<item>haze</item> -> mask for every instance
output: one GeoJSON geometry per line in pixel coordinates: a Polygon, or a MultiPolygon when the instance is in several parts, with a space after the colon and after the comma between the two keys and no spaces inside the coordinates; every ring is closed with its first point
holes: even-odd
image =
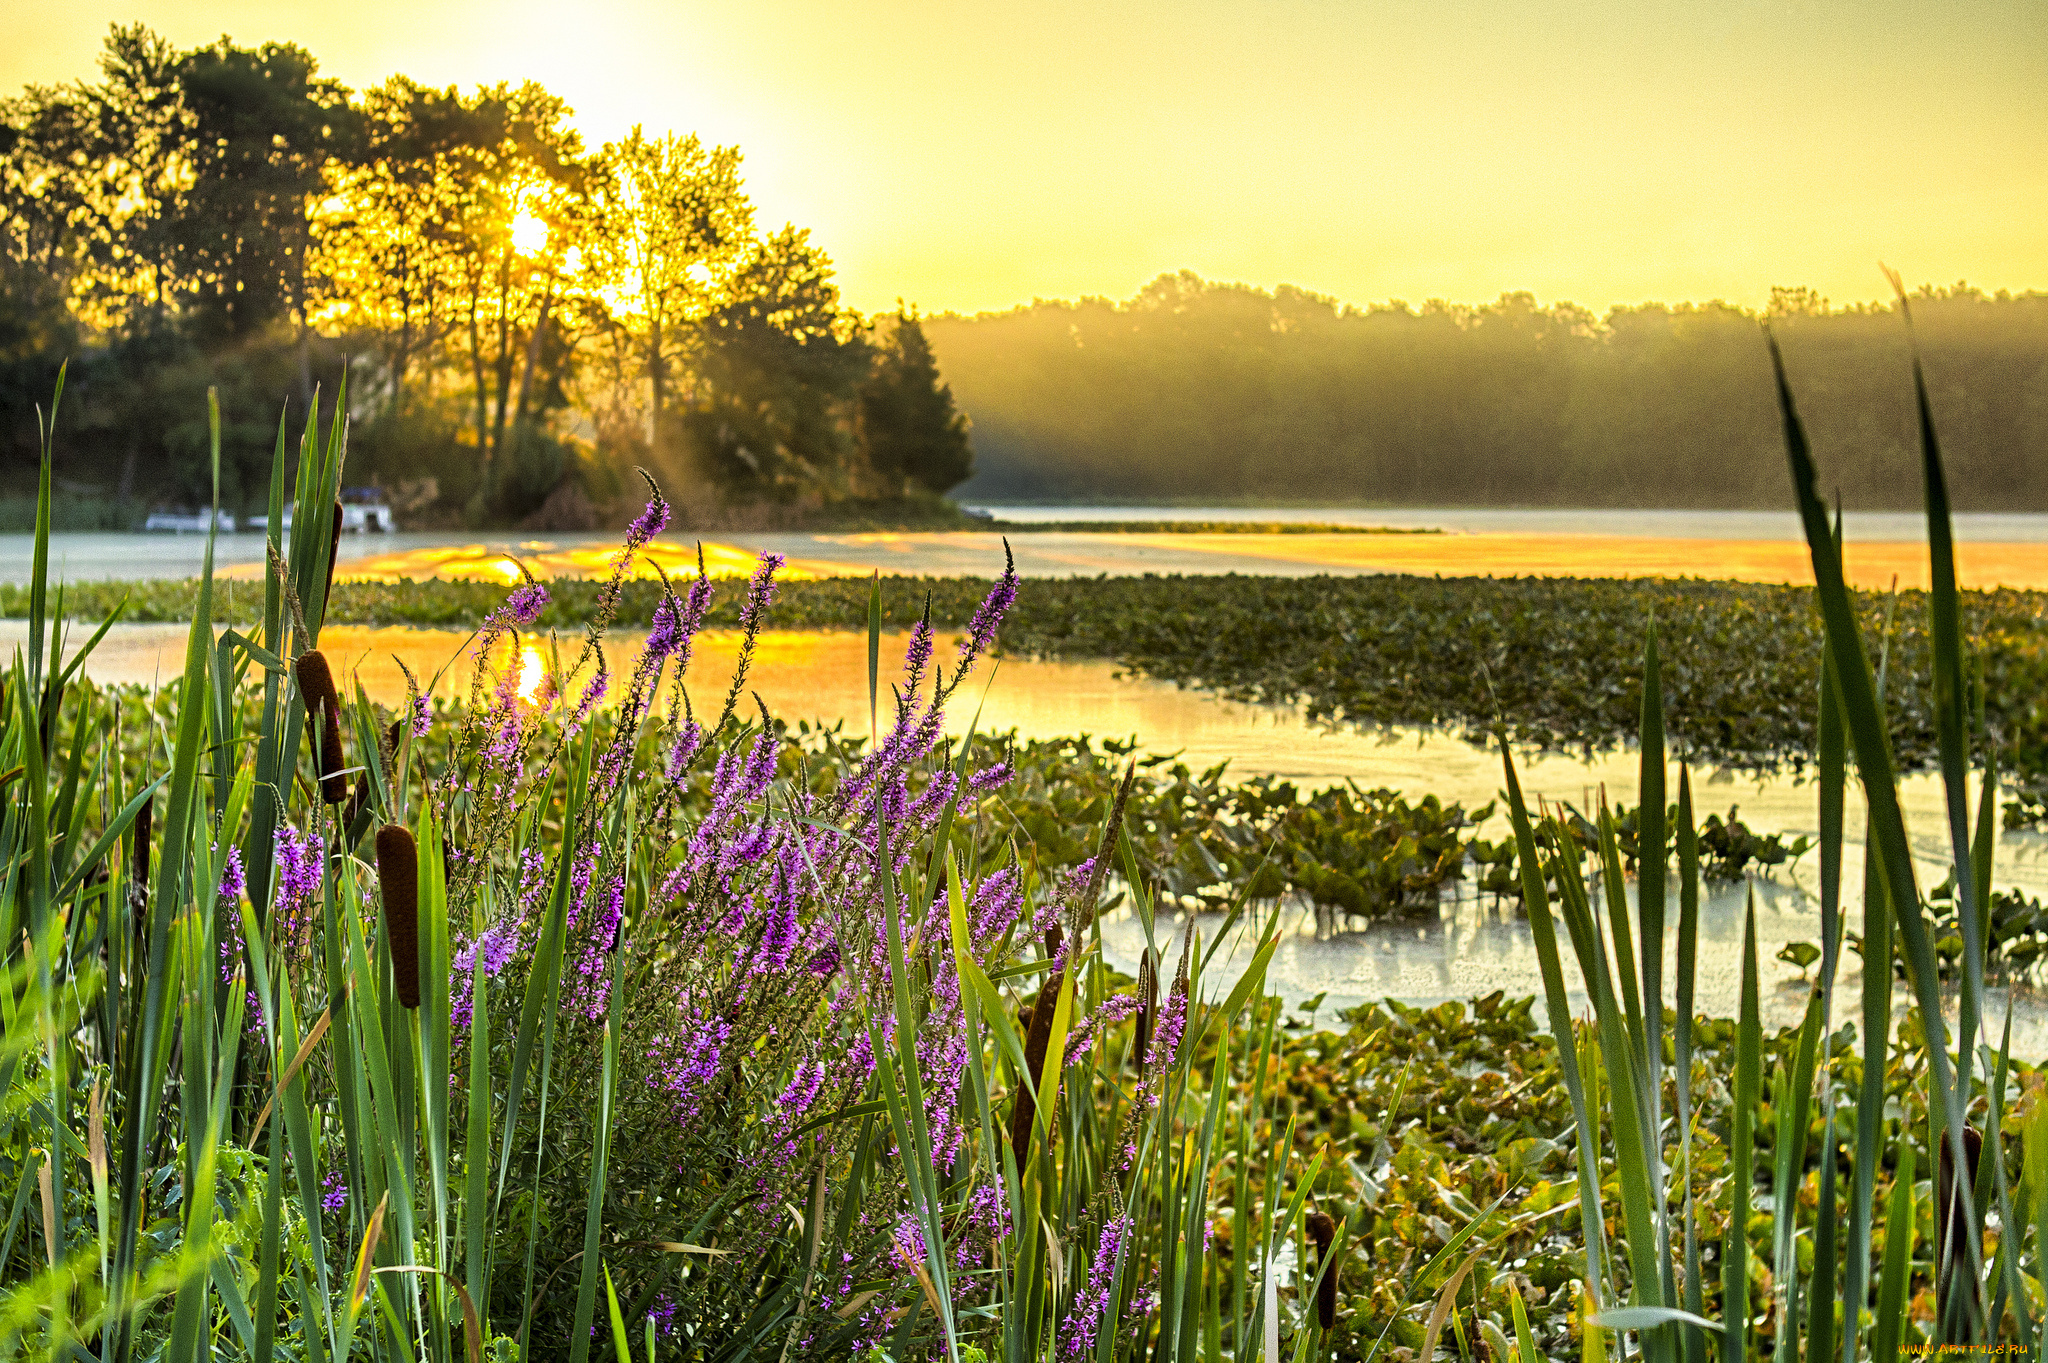
{"type": "Polygon", "coordinates": [[[438,85],[534,77],[569,99],[592,143],[639,123],[738,144],[763,218],[806,224],[837,261],[849,303],[873,311],[904,297],[932,311],[1002,309],[1036,297],[1127,296],[1164,269],[1271,286],[1285,281],[1350,300],[1489,299],[1510,288],[1587,304],[1717,298],[1755,306],[1774,284],[1810,284],[1838,302],[1882,296],[1879,258],[1903,267],[1909,279],[2021,290],[2048,283],[2048,7],[2011,0],[1936,4],[1586,3],[1041,5],[584,3],[287,5],[269,0],[167,0],[141,5],[20,6],[0,55],[0,89],[90,76],[108,23],[141,20],[185,46],[227,33],[241,43],[291,39],[315,52],[326,72],[357,88],[399,71],[438,85]]]}

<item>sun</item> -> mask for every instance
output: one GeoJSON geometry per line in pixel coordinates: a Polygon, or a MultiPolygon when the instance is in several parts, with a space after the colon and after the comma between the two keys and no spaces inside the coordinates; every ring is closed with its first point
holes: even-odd
{"type": "Polygon", "coordinates": [[[522,253],[528,255],[538,255],[544,252],[549,242],[551,230],[547,223],[531,212],[523,211],[512,220],[511,237],[514,246],[522,253]]]}

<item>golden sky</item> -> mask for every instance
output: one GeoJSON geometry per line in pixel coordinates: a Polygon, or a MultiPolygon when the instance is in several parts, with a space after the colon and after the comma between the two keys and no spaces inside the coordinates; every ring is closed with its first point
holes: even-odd
{"type": "Polygon", "coordinates": [[[331,74],[356,87],[398,71],[437,84],[536,78],[568,99],[593,142],[640,123],[739,144],[763,219],[807,226],[837,261],[849,303],[873,311],[901,296],[931,311],[999,309],[1036,297],[1127,296],[1159,272],[1188,267],[1210,278],[1299,285],[1348,300],[1488,300],[1507,288],[1585,304],[1717,298],[1758,305],[1774,284],[1811,284],[1838,302],[1883,296],[1878,259],[1902,268],[1910,283],[1968,280],[1988,288],[2048,288],[2048,5],[2038,0],[1543,0],[1362,3],[1358,0],[1126,0],[1121,5],[817,0],[519,0],[305,5],[266,0],[75,0],[65,5],[10,4],[0,89],[88,76],[108,23],[140,19],[177,41],[295,39],[331,74]]]}

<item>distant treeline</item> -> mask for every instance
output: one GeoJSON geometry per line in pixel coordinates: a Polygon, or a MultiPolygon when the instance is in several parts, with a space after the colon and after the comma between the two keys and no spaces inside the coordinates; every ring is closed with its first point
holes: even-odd
{"type": "MultiPolygon", "coordinates": [[[[1721,303],[1617,307],[1602,317],[1568,303],[1544,307],[1522,292],[1485,306],[1392,303],[1356,309],[1304,291],[1211,283],[1185,272],[1162,277],[1129,301],[1038,302],[1003,314],[927,319],[926,330],[954,392],[975,423],[976,476],[961,492],[970,499],[1295,500],[1435,504],[1727,507],[1786,506],[1783,441],[1760,321],[1776,329],[1828,483],[1856,509],[1920,506],[1908,334],[1895,306],[1832,308],[1808,289],[1776,289],[1765,315],[1721,303]]],[[[1969,510],[2048,510],[2048,293],[1988,294],[1960,285],[1917,292],[1911,303],[1957,507],[1969,510]]]]}

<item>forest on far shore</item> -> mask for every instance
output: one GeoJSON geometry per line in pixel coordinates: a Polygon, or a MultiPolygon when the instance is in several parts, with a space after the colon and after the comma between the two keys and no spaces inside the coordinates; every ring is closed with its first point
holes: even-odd
{"type": "MultiPolygon", "coordinates": [[[[1287,285],[1273,291],[1164,274],[1131,300],[1040,301],[1005,313],[927,318],[924,327],[956,397],[973,418],[977,473],[958,495],[983,500],[1219,501],[1777,509],[1787,498],[1782,432],[1760,323],[1778,334],[1827,485],[1852,509],[1915,509],[1921,497],[1908,333],[1895,305],[1834,307],[1808,289],[1778,288],[1764,314],[1721,303],[1616,307],[1603,317],[1567,302],[1545,307],[1523,292],[1484,306],[1392,303],[1356,308],[1287,285]]],[[[1988,294],[1962,284],[1915,291],[1910,300],[1955,502],[1959,510],[2048,510],[2048,293],[1988,294]]]]}

